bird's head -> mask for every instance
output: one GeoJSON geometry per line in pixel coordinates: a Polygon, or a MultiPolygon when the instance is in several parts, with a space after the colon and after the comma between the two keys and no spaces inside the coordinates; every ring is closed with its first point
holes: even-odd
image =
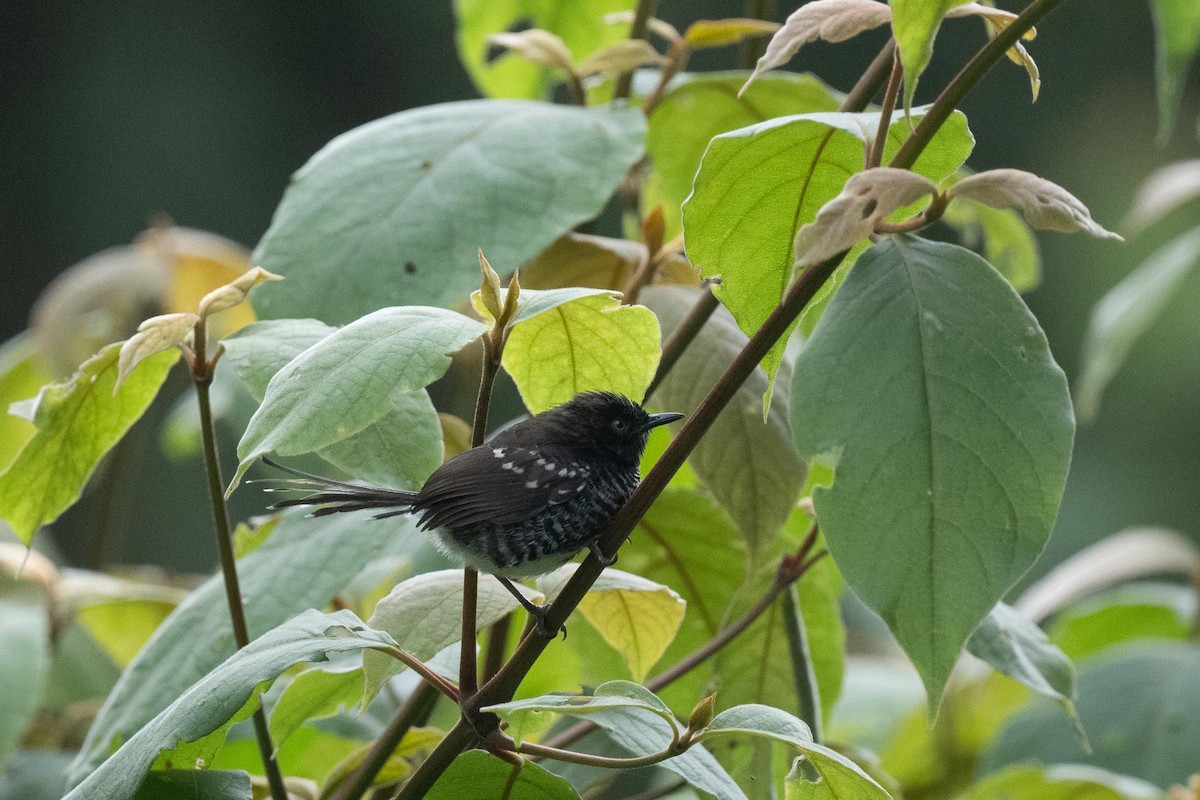
{"type": "Polygon", "coordinates": [[[589,449],[593,448],[619,458],[626,463],[637,464],[645,448],[649,431],[653,428],[683,418],[682,414],[671,412],[651,414],[627,397],[609,392],[588,392],[577,395],[568,402],[540,414],[534,419],[543,421],[556,431],[570,437],[574,446],[589,449]]]}

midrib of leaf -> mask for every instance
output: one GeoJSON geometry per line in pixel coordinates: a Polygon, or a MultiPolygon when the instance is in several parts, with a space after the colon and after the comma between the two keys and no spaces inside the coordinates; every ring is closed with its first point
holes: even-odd
{"type": "Polygon", "coordinates": [[[717,633],[717,625],[710,613],[697,584],[692,576],[665,537],[652,525],[644,520],[638,524],[662,549],[667,561],[673,567],[692,595],[697,598],[696,604],[710,633],[717,633]]]}
{"type": "Polygon", "coordinates": [[[779,293],[781,297],[786,293],[788,285],[791,281],[794,269],[786,269],[786,262],[793,252],[793,244],[794,236],[800,224],[800,217],[812,179],[819,164],[824,150],[835,132],[834,128],[829,128],[824,135],[809,166],[808,171],[804,178],[793,216],[793,222],[791,228],[793,236],[788,238],[784,255],[782,260],[785,264],[785,268],[780,271],[780,280],[779,293]]]}

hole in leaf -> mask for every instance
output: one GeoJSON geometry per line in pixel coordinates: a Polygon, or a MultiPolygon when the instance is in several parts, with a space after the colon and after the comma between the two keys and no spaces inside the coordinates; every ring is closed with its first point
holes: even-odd
{"type": "Polygon", "coordinates": [[[404,270],[406,274],[415,274],[417,271],[417,267],[415,263],[411,261],[407,261],[404,265],[404,270]]]}
{"type": "Polygon", "coordinates": [[[862,213],[863,219],[867,219],[874,213],[878,206],[878,202],[876,198],[872,198],[864,205],[862,213]]]}

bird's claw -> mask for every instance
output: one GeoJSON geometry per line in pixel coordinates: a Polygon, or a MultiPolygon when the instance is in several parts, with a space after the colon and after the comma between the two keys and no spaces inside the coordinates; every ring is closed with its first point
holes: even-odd
{"type": "Polygon", "coordinates": [[[619,555],[615,553],[611,556],[607,556],[602,552],[597,544],[593,543],[589,547],[592,554],[604,568],[610,567],[616,563],[619,555]]]}
{"type": "Polygon", "coordinates": [[[535,606],[536,612],[530,611],[535,621],[534,629],[538,636],[545,639],[553,639],[557,637],[560,632],[565,642],[568,631],[565,624],[561,625],[558,631],[551,631],[545,620],[550,605],[535,606]]]}

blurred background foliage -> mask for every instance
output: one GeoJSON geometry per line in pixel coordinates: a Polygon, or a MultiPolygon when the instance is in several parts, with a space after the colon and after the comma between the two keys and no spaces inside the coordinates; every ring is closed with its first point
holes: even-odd
{"type": "MultiPolygon", "coordinates": [[[[0,258],[7,279],[0,297],[0,341],[25,330],[38,297],[59,273],[106,248],[128,244],[158,216],[253,247],[265,230],[291,173],[332,137],[390,112],[478,95],[455,52],[453,11],[450,2],[153,3],[144,1],[113,4],[4,4],[0,9],[0,165],[0,258]]],[[[1160,165],[1197,156],[1200,76],[1191,75],[1171,138],[1158,148],[1150,4],[1076,0],[1047,19],[1033,48],[1045,81],[1038,102],[1030,106],[1028,80],[1019,68],[997,68],[963,106],[980,140],[969,164],[976,170],[1015,166],[1044,176],[1074,192],[1103,224],[1118,230],[1140,182],[1160,165]]],[[[1080,427],[1068,488],[1055,535],[1031,579],[1073,551],[1131,525],[1162,525],[1200,540],[1200,324],[1200,274],[1193,274],[1110,386],[1095,422],[1080,427]]],[[[96,488],[37,542],[56,545],[73,563],[157,563],[170,571],[205,572],[215,561],[198,460],[169,461],[161,452],[156,429],[171,405],[166,397],[127,441],[127,453],[108,465],[121,496],[96,488]],[[102,517],[117,534],[104,553],[80,540],[80,523],[102,517]]],[[[1157,248],[1195,223],[1192,203],[1121,245],[1078,237],[1042,234],[1043,285],[1025,297],[1046,330],[1057,360],[1075,382],[1087,316],[1096,300],[1157,248]]],[[[789,68],[813,71],[837,88],[847,90],[884,39],[877,31],[841,45],[808,46],[789,68]]],[[[932,65],[918,89],[917,102],[927,102],[981,41],[977,25],[959,23],[939,37],[932,65]]],[[[743,2],[661,0],[659,16],[682,27],[694,19],[742,15],[743,2]]],[[[736,50],[697,53],[691,70],[734,67],[736,50]]],[[[260,498],[244,491],[234,497],[234,519],[261,511],[260,498]]],[[[772,14],[780,20],[794,8],[781,2],[772,14]]],[[[232,431],[223,454],[232,462],[232,431]]]]}

